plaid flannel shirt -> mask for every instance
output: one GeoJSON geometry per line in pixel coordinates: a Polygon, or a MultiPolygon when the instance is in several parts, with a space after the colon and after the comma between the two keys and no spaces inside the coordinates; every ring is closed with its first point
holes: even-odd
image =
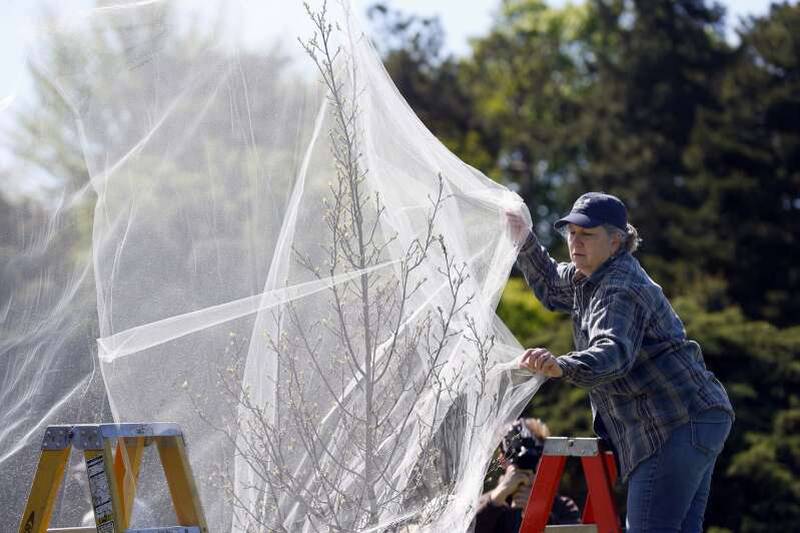
{"type": "Polygon", "coordinates": [[[622,479],[626,480],[636,466],[659,450],[674,429],[688,421],[691,415],[712,408],[720,408],[733,415],[733,410],[724,387],[706,367],[698,343],[687,338],[683,324],[658,285],[651,279],[633,256],[624,250],[611,257],[587,278],[578,272],[573,263],[556,263],[532,234],[520,250],[517,265],[537,297],[548,309],[570,312],[573,320],[574,351],[557,358],[565,380],[589,390],[595,432],[612,445],[619,461],[622,479]]]}

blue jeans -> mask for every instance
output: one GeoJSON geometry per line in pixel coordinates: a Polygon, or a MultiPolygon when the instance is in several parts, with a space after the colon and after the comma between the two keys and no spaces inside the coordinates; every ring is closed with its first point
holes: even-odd
{"type": "Polygon", "coordinates": [[[677,428],[658,452],[637,466],[629,478],[627,501],[627,533],[660,533],[664,532],[703,533],[703,518],[709,494],[712,475],[716,459],[722,449],[732,424],[732,416],[720,409],[711,409],[694,415],[688,423],[677,428]]]}

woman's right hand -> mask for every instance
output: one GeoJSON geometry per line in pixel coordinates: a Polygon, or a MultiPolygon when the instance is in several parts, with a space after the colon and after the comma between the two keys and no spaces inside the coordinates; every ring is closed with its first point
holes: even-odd
{"type": "Polygon", "coordinates": [[[521,211],[508,209],[505,213],[508,225],[509,235],[511,239],[516,245],[521,246],[527,239],[531,232],[531,228],[526,221],[521,211]]]}
{"type": "Polygon", "coordinates": [[[563,376],[563,371],[557,362],[557,358],[548,350],[544,348],[529,348],[524,352],[519,360],[519,367],[528,370],[532,373],[539,373],[551,378],[559,378],[563,376]]]}

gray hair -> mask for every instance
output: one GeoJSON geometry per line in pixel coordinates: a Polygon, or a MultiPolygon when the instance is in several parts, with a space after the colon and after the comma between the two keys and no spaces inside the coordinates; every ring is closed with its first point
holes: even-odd
{"type": "MultiPolygon", "coordinates": [[[[625,231],[618,227],[610,224],[604,224],[599,227],[604,228],[609,235],[618,235],[621,240],[621,248],[632,254],[637,250],[642,241],[642,240],[639,236],[638,231],[632,224],[628,223],[625,231]]],[[[568,238],[568,231],[569,225],[567,224],[556,230],[566,241],[568,238]]]]}
{"type": "Polygon", "coordinates": [[[618,235],[621,239],[621,245],[628,253],[634,253],[638,248],[642,240],[639,236],[638,231],[632,224],[628,223],[625,231],[611,224],[604,224],[603,226],[610,235],[618,235]]]}

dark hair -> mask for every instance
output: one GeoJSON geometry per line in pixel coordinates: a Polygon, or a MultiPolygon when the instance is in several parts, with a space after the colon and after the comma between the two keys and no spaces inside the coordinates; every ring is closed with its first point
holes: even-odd
{"type": "Polygon", "coordinates": [[[533,418],[521,418],[513,423],[503,438],[501,444],[501,450],[506,460],[520,469],[535,471],[543,451],[544,441],[549,435],[549,429],[541,420],[533,418]]]}

